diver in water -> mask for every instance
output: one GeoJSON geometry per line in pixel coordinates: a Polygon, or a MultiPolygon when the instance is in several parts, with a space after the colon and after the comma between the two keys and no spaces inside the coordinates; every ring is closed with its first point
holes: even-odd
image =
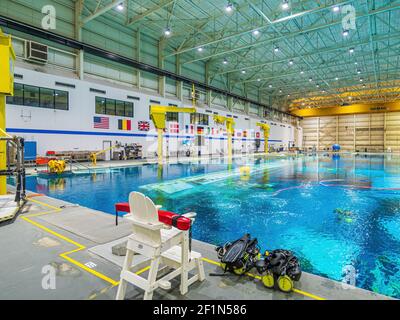
{"type": "Polygon", "coordinates": [[[336,213],[338,218],[347,222],[353,222],[352,216],[353,218],[353,212],[349,210],[347,210],[340,208],[336,208],[334,211],[335,215],[336,213]]]}

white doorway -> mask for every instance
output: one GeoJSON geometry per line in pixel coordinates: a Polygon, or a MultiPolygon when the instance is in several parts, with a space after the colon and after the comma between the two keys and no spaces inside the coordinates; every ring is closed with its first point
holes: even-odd
{"type": "Polygon", "coordinates": [[[103,150],[109,149],[111,150],[109,150],[104,153],[105,155],[105,161],[110,161],[112,157],[112,150],[110,149],[112,146],[112,141],[106,140],[108,141],[103,141],[103,150]]]}

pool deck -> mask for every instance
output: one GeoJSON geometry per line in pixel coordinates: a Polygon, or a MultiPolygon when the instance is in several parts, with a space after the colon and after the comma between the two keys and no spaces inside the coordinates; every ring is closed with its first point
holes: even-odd
{"type": "MultiPolygon", "coordinates": [[[[79,171],[105,169],[126,167],[143,165],[150,164],[157,164],[158,162],[157,158],[149,158],[147,159],[124,160],[98,161],[96,166],[93,166],[91,162],[80,162],[79,165],[74,165],[73,170],[79,172],[79,171]]],[[[216,155],[206,155],[208,156],[192,157],[170,157],[165,160],[165,164],[170,164],[190,162],[194,162],[214,160],[228,159],[228,156],[223,157],[216,155]]],[[[246,158],[254,156],[262,156],[270,158],[281,158],[290,155],[296,155],[286,152],[280,153],[271,153],[267,154],[263,153],[258,153],[236,154],[231,158],[236,159],[246,158]]],[[[25,172],[29,175],[33,175],[41,171],[44,171],[48,168],[45,166],[40,166],[36,167],[27,167],[25,172]]],[[[67,170],[69,169],[67,165],[67,170]]]]}
{"type": "MultiPolygon", "coordinates": [[[[114,244],[122,242],[131,232],[131,224],[122,218],[119,225],[115,227],[115,221],[112,215],[75,205],[42,195],[29,194],[29,199],[21,213],[13,220],[0,224],[0,271],[0,299],[51,299],[106,300],[115,299],[116,291],[123,258],[112,255],[111,248],[114,244]],[[50,265],[56,272],[55,289],[47,288],[48,281],[46,267],[50,265]]],[[[321,299],[336,300],[380,300],[391,298],[358,288],[345,286],[341,283],[303,272],[302,280],[295,284],[296,291],[288,294],[264,288],[260,280],[250,276],[239,277],[232,275],[221,277],[211,277],[208,273],[221,272],[213,245],[194,240],[193,249],[203,254],[206,277],[204,282],[192,285],[188,294],[184,296],[179,294],[179,282],[173,282],[171,290],[156,289],[153,299],[190,299],[203,300],[226,299],[241,300],[317,300],[321,299]]],[[[142,299],[143,295],[142,291],[132,286],[128,286],[127,299],[142,299]]]]}

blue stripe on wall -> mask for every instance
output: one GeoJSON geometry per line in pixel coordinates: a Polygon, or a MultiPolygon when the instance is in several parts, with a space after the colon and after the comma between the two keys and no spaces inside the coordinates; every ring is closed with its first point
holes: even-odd
{"type": "MultiPolygon", "coordinates": [[[[101,136],[114,136],[137,137],[157,137],[157,134],[145,133],[119,133],[107,132],[85,131],[77,131],[55,130],[34,129],[12,128],[8,128],[5,130],[9,133],[25,133],[48,134],[52,134],[75,135],[101,136]]],[[[188,139],[194,137],[191,135],[186,136],[170,135],[167,134],[163,137],[170,138],[178,138],[182,139],[183,138],[188,139]]],[[[227,137],[206,137],[206,139],[213,140],[227,140],[227,137]]],[[[233,138],[233,140],[250,141],[255,141],[256,139],[237,138],[233,138]]],[[[267,140],[270,142],[282,142],[282,140],[267,140]]],[[[264,141],[264,138],[259,140],[264,141]]]]}

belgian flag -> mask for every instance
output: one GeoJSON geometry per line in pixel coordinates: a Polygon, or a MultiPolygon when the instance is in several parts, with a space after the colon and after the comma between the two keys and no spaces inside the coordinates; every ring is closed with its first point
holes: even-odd
{"type": "Polygon", "coordinates": [[[118,122],[118,129],[121,130],[130,131],[131,129],[131,120],[129,120],[119,119],[118,122]]]}

